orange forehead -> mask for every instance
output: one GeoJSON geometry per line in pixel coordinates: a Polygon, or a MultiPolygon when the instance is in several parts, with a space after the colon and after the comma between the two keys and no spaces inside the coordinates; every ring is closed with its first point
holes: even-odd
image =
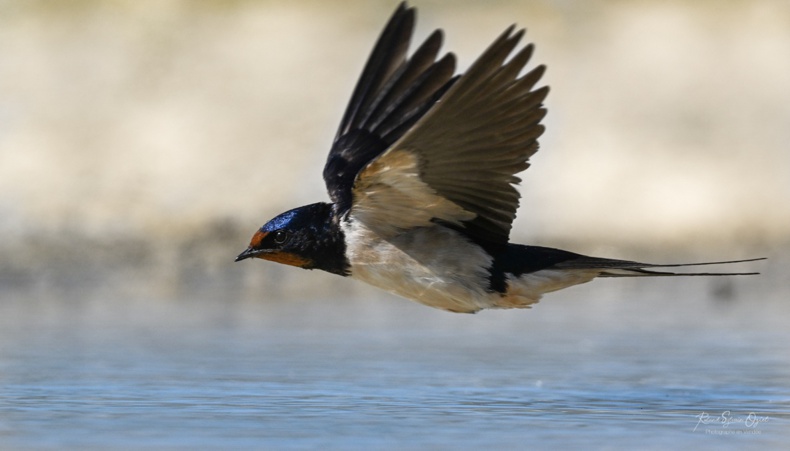
{"type": "Polygon", "coordinates": [[[251,248],[255,249],[259,248],[263,240],[268,234],[268,232],[263,232],[259,230],[254,234],[251,240],[250,245],[251,248]]]}
{"type": "Polygon", "coordinates": [[[276,251],[274,252],[269,252],[258,255],[257,257],[267,260],[272,261],[279,263],[303,268],[309,264],[310,260],[301,257],[295,254],[288,252],[276,251]]]}

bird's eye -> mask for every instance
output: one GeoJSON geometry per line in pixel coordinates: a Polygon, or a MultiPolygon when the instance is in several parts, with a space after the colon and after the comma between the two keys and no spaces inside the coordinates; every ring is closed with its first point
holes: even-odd
{"type": "Polygon", "coordinates": [[[289,233],[283,230],[279,230],[275,232],[274,237],[274,242],[277,244],[283,244],[287,241],[289,237],[289,233]]]}

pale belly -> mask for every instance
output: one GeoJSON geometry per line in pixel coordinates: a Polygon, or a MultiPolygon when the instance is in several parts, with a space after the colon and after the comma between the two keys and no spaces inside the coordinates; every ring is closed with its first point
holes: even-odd
{"type": "Polygon", "coordinates": [[[347,253],[351,267],[351,277],[379,288],[432,307],[454,312],[472,313],[487,308],[526,308],[538,301],[543,293],[588,281],[597,276],[597,271],[572,272],[557,270],[544,270],[518,277],[508,277],[508,290],[504,294],[488,290],[492,258],[478,246],[468,241],[456,231],[440,226],[414,229],[386,240],[361,225],[344,226],[348,244],[347,253]]]}

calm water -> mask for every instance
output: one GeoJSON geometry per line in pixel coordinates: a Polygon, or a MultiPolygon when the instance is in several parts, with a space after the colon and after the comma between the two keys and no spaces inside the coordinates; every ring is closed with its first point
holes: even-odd
{"type": "Polygon", "coordinates": [[[348,448],[448,449],[494,447],[663,448],[680,447],[786,449],[790,441],[790,360],[787,306],[780,300],[715,300],[708,284],[694,283],[669,293],[656,291],[661,283],[635,284],[593,285],[547,298],[533,310],[452,315],[386,297],[367,300],[308,300],[274,303],[215,300],[100,300],[5,299],[0,312],[0,449],[92,448],[255,448],[259,449],[348,448]]]}

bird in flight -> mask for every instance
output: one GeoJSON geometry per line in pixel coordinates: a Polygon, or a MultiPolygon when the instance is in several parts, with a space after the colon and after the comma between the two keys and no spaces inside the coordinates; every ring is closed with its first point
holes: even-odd
{"type": "Polygon", "coordinates": [[[292,209],[270,220],[254,233],[248,248],[236,257],[236,262],[253,257],[308,269],[318,269],[359,280],[425,305],[453,312],[473,313],[485,308],[528,308],[547,293],[602,277],[714,275],[741,275],[757,273],[679,273],[658,271],[654,268],[746,262],[760,259],[688,264],[653,264],[586,256],[558,249],[509,243],[509,235],[519,202],[516,174],[528,168],[544,128],[540,123],[547,111],[542,105],[549,88],[536,86],[546,67],[540,65],[521,75],[534,50],[531,44],[516,50],[525,32],[512,26],[499,36],[463,74],[455,75],[455,56],[451,53],[440,55],[443,33],[436,30],[408,57],[416,10],[401,2],[383,30],[365,66],[340,123],[322,174],[332,203],[321,202],[292,209]]]}

